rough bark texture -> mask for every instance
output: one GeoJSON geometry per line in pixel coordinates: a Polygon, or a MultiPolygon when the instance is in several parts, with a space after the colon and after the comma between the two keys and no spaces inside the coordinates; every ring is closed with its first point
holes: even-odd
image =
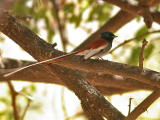
{"type": "MultiPolygon", "coordinates": [[[[140,72],[139,67],[110,61],[100,60],[92,60],[94,59],[85,60],[81,57],[77,56],[73,56],[62,61],[37,66],[21,71],[10,77],[6,78],[3,77],[3,74],[6,73],[19,65],[16,61],[7,59],[11,62],[4,62],[6,68],[10,68],[6,70],[2,69],[0,72],[0,80],[3,81],[15,79],[18,79],[35,82],[54,83],[63,85],[67,87],[73,91],[77,95],[81,101],[82,106],[85,112],[89,119],[96,119],[103,120],[103,117],[105,117],[109,120],[119,120],[128,119],[132,120],[137,118],[143,111],[141,108],[147,109],[152,102],[156,100],[159,96],[160,78],[160,73],[149,69],[144,69],[144,72],[140,72]],[[102,93],[108,95],[118,93],[122,93],[139,89],[145,89],[155,91],[141,104],[127,117],[125,117],[111,104],[100,94],[102,93]],[[27,75],[30,74],[30,76],[27,75]]],[[[6,35],[18,44],[38,61],[44,60],[65,54],[65,53],[54,49],[53,45],[46,42],[36,35],[26,27],[18,22],[17,22],[15,18],[11,16],[7,13],[0,9],[0,31],[6,35]]],[[[153,21],[160,23],[160,13],[158,12],[151,13],[148,8],[155,5],[159,4],[160,0],[141,1],[141,2],[138,6],[134,6],[126,2],[119,0],[105,0],[108,2],[115,5],[119,6],[121,9],[115,16],[108,21],[99,29],[94,33],[78,47],[74,50],[80,49],[90,42],[94,41],[99,33],[106,31],[110,31],[115,32],[127,23],[137,16],[142,16],[147,27],[151,27],[153,21]]],[[[23,62],[23,65],[28,64],[28,62],[23,62]]],[[[7,5],[4,9],[8,9],[7,5]]]]}

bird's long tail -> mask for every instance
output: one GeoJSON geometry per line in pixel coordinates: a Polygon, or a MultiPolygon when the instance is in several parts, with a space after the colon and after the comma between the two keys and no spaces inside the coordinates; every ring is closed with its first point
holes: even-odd
{"type": "Polygon", "coordinates": [[[8,77],[18,72],[27,68],[31,68],[30,67],[45,63],[49,63],[61,60],[62,59],[67,58],[67,57],[75,55],[81,52],[82,51],[74,51],[76,52],[69,53],[64,55],[49,59],[42,61],[29,65],[22,67],[12,72],[5,74],[4,73],[4,77],[8,77]]]}

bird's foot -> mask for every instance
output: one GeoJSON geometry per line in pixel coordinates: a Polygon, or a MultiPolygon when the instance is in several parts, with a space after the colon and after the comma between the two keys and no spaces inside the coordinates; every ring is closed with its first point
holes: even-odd
{"type": "Polygon", "coordinates": [[[96,58],[99,60],[105,60],[101,57],[96,58]]]}

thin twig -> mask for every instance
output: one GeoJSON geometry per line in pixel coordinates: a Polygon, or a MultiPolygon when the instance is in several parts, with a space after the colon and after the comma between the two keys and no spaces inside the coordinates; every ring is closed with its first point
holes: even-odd
{"type": "Polygon", "coordinates": [[[129,116],[124,119],[125,120],[136,120],[142,113],[146,111],[149,106],[156,100],[160,97],[160,89],[155,90],[151,95],[150,95],[141,103],[128,115],[129,116]]]}
{"type": "Polygon", "coordinates": [[[51,47],[55,48],[57,45],[57,43],[55,43],[51,45],[53,46],[51,47]]]}
{"type": "Polygon", "coordinates": [[[27,111],[30,106],[31,102],[31,99],[27,98],[27,104],[21,117],[21,120],[24,120],[25,114],[26,116],[27,111]]]}
{"type": "Polygon", "coordinates": [[[148,5],[146,0],[139,0],[139,6],[140,6],[142,10],[141,11],[144,21],[144,22],[148,28],[151,28],[153,21],[153,16],[151,15],[150,8],[148,5]]]}
{"type": "Polygon", "coordinates": [[[140,39],[146,35],[152,34],[160,32],[160,30],[154,30],[156,31],[146,32],[140,35],[130,39],[126,40],[125,41],[114,48],[108,53],[111,53],[115,51],[115,50],[124,45],[134,40],[140,39]]]}
{"type": "Polygon", "coordinates": [[[63,50],[66,51],[66,45],[68,42],[68,41],[65,34],[66,32],[64,30],[64,26],[61,21],[62,21],[59,14],[59,10],[58,6],[56,2],[56,0],[51,0],[53,7],[53,8],[55,12],[55,19],[57,23],[58,27],[58,29],[60,36],[62,42],[63,50]]]}
{"type": "Polygon", "coordinates": [[[17,93],[14,88],[13,83],[12,85],[11,81],[6,82],[8,83],[9,88],[11,92],[11,96],[12,102],[11,100],[13,109],[13,115],[15,120],[20,120],[19,114],[17,113],[19,113],[17,109],[16,101],[17,93]]]}
{"type": "Polygon", "coordinates": [[[128,107],[129,105],[128,116],[131,112],[131,108],[132,100],[134,98],[129,98],[129,103],[128,107]]]}
{"type": "Polygon", "coordinates": [[[147,41],[144,39],[142,43],[142,47],[140,51],[139,60],[139,67],[141,72],[143,72],[143,65],[144,55],[144,51],[146,44],[147,46],[148,41],[147,41]]]}
{"type": "Polygon", "coordinates": [[[61,92],[61,105],[64,115],[64,120],[69,120],[66,107],[65,104],[65,99],[64,94],[65,96],[64,91],[65,93],[65,89],[66,88],[62,87],[61,92]]]}

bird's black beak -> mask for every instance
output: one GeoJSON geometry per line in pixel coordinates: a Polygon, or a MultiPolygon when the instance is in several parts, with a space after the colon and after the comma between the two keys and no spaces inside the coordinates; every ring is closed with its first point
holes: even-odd
{"type": "Polygon", "coordinates": [[[119,36],[114,35],[113,37],[115,38],[119,36]]]}

